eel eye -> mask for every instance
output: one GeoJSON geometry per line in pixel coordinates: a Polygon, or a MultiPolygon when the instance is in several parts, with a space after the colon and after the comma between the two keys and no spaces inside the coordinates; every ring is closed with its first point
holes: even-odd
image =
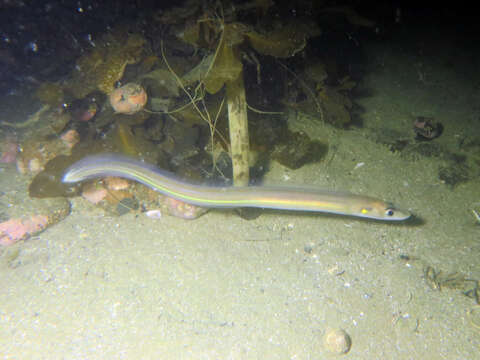
{"type": "Polygon", "coordinates": [[[389,208],[387,210],[386,208],[385,215],[388,217],[392,217],[394,214],[394,210],[389,208]]]}

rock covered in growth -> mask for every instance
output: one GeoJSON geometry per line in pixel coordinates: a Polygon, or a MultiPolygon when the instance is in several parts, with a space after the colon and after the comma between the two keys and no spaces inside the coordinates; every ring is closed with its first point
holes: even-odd
{"type": "Polygon", "coordinates": [[[98,42],[97,46],[78,60],[76,66],[71,75],[66,87],[75,98],[80,99],[94,91],[99,90],[108,95],[114,90],[116,82],[122,79],[125,69],[128,64],[135,64],[139,62],[144,50],[145,40],[140,34],[130,34],[121,31],[117,31],[105,36],[98,42]]]}
{"type": "Polygon", "coordinates": [[[18,143],[16,135],[12,133],[13,134],[8,134],[4,137],[0,139],[0,163],[15,163],[18,151],[18,143]]]}
{"type": "Polygon", "coordinates": [[[19,154],[16,161],[18,173],[25,174],[35,175],[42,171],[48,162],[59,155],[70,155],[73,147],[80,139],[78,132],[72,129],[66,131],[58,137],[51,138],[40,136],[37,138],[35,135],[22,141],[22,150],[19,154]]]}
{"type": "Polygon", "coordinates": [[[141,85],[133,83],[129,83],[125,85],[116,89],[111,92],[109,97],[110,103],[116,113],[121,113],[129,115],[136,113],[141,110],[142,110],[146,103],[148,98],[145,89],[141,85]]]}
{"type": "Polygon", "coordinates": [[[25,179],[19,178],[14,181],[5,182],[1,185],[3,190],[0,196],[0,202],[2,205],[2,210],[0,214],[0,246],[5,246],[10,245],[18,241],[27,239],[31,236],[36,234],[65,218],[70,213],[70,205],[67,199],[61,198],[37,199],[32,198],[28,195],[27,186],[25,179]]]}

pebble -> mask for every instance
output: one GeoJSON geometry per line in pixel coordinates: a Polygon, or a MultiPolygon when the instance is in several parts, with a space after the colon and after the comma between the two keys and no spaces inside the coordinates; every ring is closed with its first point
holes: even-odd
{"type": "Polygon", "coordinates": [[[352,343],[351,339],[347,332],[342,329],[335,329],[327,331],[324,339],[324,343],[325,347],[329,352],[337,354],[345,354],[350,350],[352,343]]]}

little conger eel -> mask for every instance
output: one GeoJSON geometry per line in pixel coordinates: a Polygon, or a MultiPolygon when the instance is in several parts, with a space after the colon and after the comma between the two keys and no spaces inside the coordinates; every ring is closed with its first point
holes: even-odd
{"type": "Polygon", "coordinates": [[[257,186],[235,187],[223,187],[196,185],[181,180],[173,174],[159,169],[151,165],[129,158],[114,154],[100,154],[84,158],[70,166],[66,171],[62,179],[63,183],[74,183],[88,179],[109,176],[121,177],[137,181],[153,189],[173,198],[198,206],[220,208],[252,207],[285,210],[320,212],[382,220],[395,221],[405,220],[410,217],[410,213],[399,210],[381,200],[371,197],[346,193],[340,193],[308,188],[257,186]]]}

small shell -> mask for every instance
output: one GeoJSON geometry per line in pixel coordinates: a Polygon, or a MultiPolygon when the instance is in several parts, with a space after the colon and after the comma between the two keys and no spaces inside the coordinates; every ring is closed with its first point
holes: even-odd
{"type": "Polygon", "coordinates": [[[158,209],[153,209],[155,210],[150,210],[145,212],[145,215],[150,218],[153,219],[160,219],[162,216],[161,211],[158,209]]]}
{"type": "Polygon", "coordinates": [[[443,130],[443,125],[439,122],[435,121],[435,119],[427,117],[420,116],[415,119],[413,125],[413,129],[417,140],[432,140],[438,137],[442,134],[443,130]]]}
{"type": "Polygon", "coordinates": [[[341,354],[347,353],[350,349],[352,344],[350,336],[342,329],[335,329],[333,330],[329,330],[325,336],[324,341],[325,346],[328,351],[332,353],[341,354]]]}

